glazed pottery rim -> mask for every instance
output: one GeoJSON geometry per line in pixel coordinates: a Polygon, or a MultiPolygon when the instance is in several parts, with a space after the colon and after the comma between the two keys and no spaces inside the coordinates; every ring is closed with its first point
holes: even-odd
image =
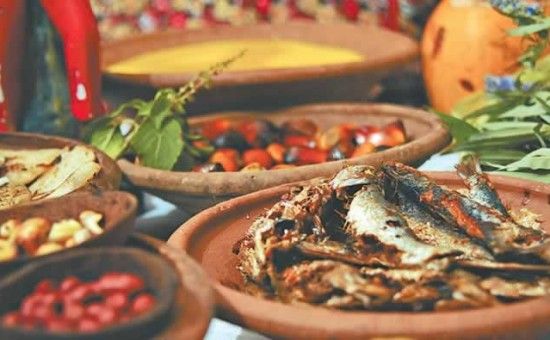
{"type": "MultiPolygon", "coordinates": [[[[416,42],[407,36],[396,32],[379,27],[359,26],[346,23],[332,23],[323,25],[313,22],[297,21],[283,24],[271,23],[259,23],[245,26],[249,29],[266,30],[272,32],[278,32],[280,27],[296,30],[318,28],[332,31],[340,29],[356,30],[358,35],[373,32],[385,35],[394,39],[401,39],[401,45],[408,44],[407,48],[393,55],[371,59],[364,55],[364,51],[357,51],[365,58],[357,62],[347,62],[335,64],[310,66],[291,68],[279,68],[225,72],[218,75],[212,81],[218,87],[240,85],[263,84],[305,80],[352,74],[374,70],[390,69],[395,66],[411,61],[419,55],[420,47],[416,42]]],[[[125,82],[144,85],[163,86],[178,86],[193,77],[194,73],[175,72],[171,73],[139,73],[129,74],[108,72],[108,64],[102,63],[101,72],[108,77],[125,82]]],[[[103,43],[102,50],[109,50],[120,44],[130,44],[148,40],[164,40],[168,37],[180,35],[182,31],[174,30],[168,30],[163,32],[154,32],[103,43]]],[[[222,27],[207,27],[201,28],[201,33],[212,37],[201,41],[215,41],[218,32],[222,29],[226,31],[237,32],[233,38],[246,37],[241,32],[244,28],[240,26],[226,26],[222,27]]],[[[331,46],[336,44],[326,42],[325,44],[331,46]]],[[[307,41],[310,39],[301,39],[307,41]]]]}
{"type": "MultiPolygon", "coordinates": [[[[26,255],[17,257],[13,259],[5,261],[0,261],[0,265],[4,266],[13,265],[20,265],[24,266],[15,271],[22,269],[28,265],[33,265],[37,262],[44,260],[49,260],[60,255],[65,255],[76,251],[86,250],[92,248],[87,248],[91,242],[96,242],[108,236],[109,233],[114,232],[125,222],[129,219],[134,218],[138,207],[138,199],[132,194],[125,191],[104,191],[97,193],[83,191],[70,193],[61,197],[31,202],[27,204],[15,206],[10,208],[0,210],[0,215],[15,210],[32,210],[38,206],[55,206],[59,204],[59,200],[70,199],[80,199],[87,196],[97,197],[103,200],[107,196],[111,196],[117,200],[117,204],[121,205],[121,213],[117,215],[114,222],[109,222],[110,227],[107,229],[107,222],[103,228],[102,234],[94,235],[89,239],[73,247],[68,247],[52,253],[34,256],[30,256],[26,255]]],[[[83,205],[81,211],[88,210],[83,205]]],[[[41,216],[47,219],[49,216],[41,216]]],[[[102,219],[106,218],[104,215],[102,219]]],[[[56,221],[49,221],[53,223],[56,221]]]]}
{"type": "MultiPolygon", "coordinates": [[[[179,279],[172,269],[172,266],[167,259],[160,255],[136,248],[118,247],[98,247],[94,248],[87,248],[75,249],[72,253],[56,254],[54,256],[31,263],[9,274],[0,280],[0,290],[5,287],[27,279],[33,272],[38,271],[42,268],[70,261],[76,258],[85,258],[91,255],[98,256],[108,254],[115,254],[118,256],[124,256],[136,258],[147,258],[159,265],[166,278],[162,287],[154,292],[156,297],[163,296],[164,298],[145,314],[137,316],[123,323],[111,325],[96,332],[88,333],[58,332],[45,332],[41,330],[21,328],[17,327],[10,330],[11,331],[39,338],[44,335],[65,338],[81,337],[85,338],[102,336],[102,334],[126,329],[130,329],[145,322],[151,322],[152,319],[161,318],[163,314],[172,309],[176,292],[180,285],[179,279]],[[172,296],[169,299],[167,295],[172,296]]],[[[106,273],[105,269],[98,272],[106,273]]],[[[146,267],[140,264],[142,270],[146,267]]]]}
{"type": "MultiPolygon", "coordinates": [[[[544,325],[550,317],[550,296],[539,297],[518,302],[491,307],[455,311],[399,312],[353,311],[332,310],[327,308],[308,305],[292,305],[253,296],[240,290],[228,287],[209,275],[213,287],[216,293],[216,302],[222,318],[270,335],[281,336],[288,336],[286,328],[290,329],[296,337],[307,337],[312,332],[317,334],[327,321],[332,328],[325,330],[337,336],[339,332],[360,336],[372,333],[373,327],[379,336],[396,336],[409,335],[418,336],[460,334],[467,336],[477,336],[481,331],[491,332],[487,325],[488,320],[501,328],[512,330],[516,327],[529,326],[533,323],[539,326],[544,325]],[[314,318],[325,318],[319,322],[314,318]],[[414,325],[422,325],[416,329],[414,325]]],[[[225,212],[237,209],[243,202],[246,206],[251,201],[266,197],[279,196],[295,185],[302,184],[308,181],[302,181],[269,188],[231,199],[204,210],[183,223],[170,237],[167,243],[184,250],[200,264],[200,260],[190,253],[192,239],[205,237],[201,233],[210,220],[225,212]]],[[[550,196],[550,184],[502,175],[489,174],[492,183],[501,186],[501,190],[522,188],[525,192],[535,192],[550,196]]],[[[426,175],[437,181],[448,181],[462,183],[454,172],[444,171],[424,171],[426,175]]]]}
{"type": "MultiPolygon", "coordinates": [[[[291,175],[306,177],[311,171],[320,167],[337,171],[346,166],[351,165],[363,164],[374,157],[384,157],[396,159],[407,150],[425,146],[430,148],[429,153],[432,154],[445,147],[451,140],[446,124],[434,114],[421,109],[400,105],[381,103],[366,103],[334,102],[330,103],[298,105],[272,112],[261,113],[250,111],[245,112],[237,111],[215,113],[194,117],[190,121],[191,125],[217,118],[227,116],[233,119],[248,117],[256,118],[267,117],[284,117],[296,112],[300,113],[309,110],[331,110],[364,109],[373,111],[357,113],[356,115],[375,116],[377,110],[385,110],[392,111],[379,115],[390,118],[415,120],[429,126],[430,130],[427,134],[419,136],[401,145],[367,155],[354,158],[300,166],[286,169],[266,170],[255,172],[222,172],[204,173],[188,171],[178,171],[160,170],[135,164],[125,159],[118,160],[119,165],[125,175],[138,186],[148,189],[161,190],[171,192],[183,192],[191,196],[202,196],[206,195],[223,196],[232,196],[246,194],[252,191],[244,189],[234,189],[228,192],[227,187],[212,189],[211,180],[231,183],[262,179],[267,180],[272,174],[291,175]],[[163,184],[153,184],[147,179],[153,177],[162,178],[163,184]]],[[[321,114],[329,114],[325,112],[321,114]]]]}

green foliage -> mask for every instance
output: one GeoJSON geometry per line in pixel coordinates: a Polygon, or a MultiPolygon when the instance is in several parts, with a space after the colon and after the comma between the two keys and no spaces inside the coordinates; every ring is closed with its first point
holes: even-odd
{"type": "Polygon", "coordinates": [[[190,167],[197,160],[201,160],[209,156],[214,151],[205,137],[191,133],[187,120],[185,105],[192,100],[194,95],[203,88],[208,88],[211,84],[213,77],[221,72],[237,59],[241,57],[243,52],[236,56],[213,66],[208,70],[203,72],[179,89],[168,88],[159,90],[151,101],[146,101],[135,99],[123,104],[110,114],[92,121],[86,128],[86,140],[114,159],[134,154],[141,165],[166,170],[172,170],[176,164],[183,169],[190,167]],[[202,141],[205,146],[194,146],[196,141],[202,141]]]}

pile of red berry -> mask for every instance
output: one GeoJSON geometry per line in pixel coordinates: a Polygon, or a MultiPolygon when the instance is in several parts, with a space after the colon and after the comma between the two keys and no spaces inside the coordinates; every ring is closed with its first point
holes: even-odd
{"type": "Polygon", "coordinates": [[[73,276],[66,277],[59,285],[55,285],[53,281],[46,279],[39,282],[33,291],[22,300],[18,310],[9,312],[2,317],[2,326],[7,327],[21,327],[31,329],[42,329],[54,332],[95,332],[103,328],[127,321],[135,317],[148,312],[155,306],[156,300],[154,296],[146,291],[144,281],[139,277],[130,273],[111,272],[105,274],[95,281],[83,282],[73,276]]]}

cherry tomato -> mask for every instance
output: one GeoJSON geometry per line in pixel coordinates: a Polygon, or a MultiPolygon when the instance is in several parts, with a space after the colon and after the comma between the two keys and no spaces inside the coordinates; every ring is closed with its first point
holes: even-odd
{"type": "Polygon", "coordinates": [[[138,290],[143,289],[144,283],[142,279],[135,275],[127,273],[107,273],[100,278],[98,282],[98,289],[103,293],[108,293],[120,291],[130,294],[138,290]]]}
{"type": "Polygon", "coordinates": [[[61,292],[67,292],[70,290],[71,290],[80,284],[81,282],[79,279],[74,276],[68,276],[61,282],[60,287],[61,292]]]}
{"type": "Polygon", "coordinates": [[[105,298],[105,304],[119,311],[125,308],[129,305],[129,300],[127,295],[121,292],[117,292],[109,295],[105,298]]]}

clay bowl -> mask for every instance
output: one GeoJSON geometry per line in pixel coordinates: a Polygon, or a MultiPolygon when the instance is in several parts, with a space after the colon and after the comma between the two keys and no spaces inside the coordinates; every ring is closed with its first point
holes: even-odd
{"type": "Polygon", "coordinates": [[[172,266],[175,273],[179,276],[180,282],[180,286],[176,294],[174,307],[168,325],[155,337],[161,339],[185,339],[196,340],[203,339],[210,323],[214,310],[214,296],[207,276],[199,265],[184,252],[181,250],[167,245],[166,243],[152,237],[139,233],[135,233],[130,236],[126,245],[130,247],[134,247],[148,251],[148,252],[158,254],[165,258],[172,266]]]}
{"type": "Polygon", "coordinates": [[[78,192],[61,197],[18,206],[0,211],[0,224],[10,219],[17,219],[22,220],[32,217],[44,217],[52,222],[67,218],[77,218],[82,210],[93,210],[103,215],[103,233],[94,237],[74,248],[68,248],[55,253],[36,257],[20,256],[13,260],[0,262],[0,275],[30,262],[64,253],[69,253],[80,247],[88,247],[123,244],[134,226],[135,216],[137,208],[137,201],[134,196],[125,192],[109,191],[100,193],[78,192]]]}
{"type": "Polygon", "coordinates": [[[309,22],[292,22],[283,24],[261,24],[241,26],[229,26],[205,28],[187,33],[179,31],[171,31],[140,36],[106,43],[102,45],[102,69],[108,80],[107,87],[111,89],[107,99],[116,102],[135,97],[150,97],[156,88],[181,86],[195,74],[184,73],[156,74],[140,74],[132,75],[107,73],[108,66],[132,56],[153,50],[207,41],[234,39],[291,39],[350,49],[366,57],[363,61],[322,66],[244,71],[227,71],[214,78],[214,89],[198,94],[196,103],[189,105],[190,112],[211,112],[217,110],[270,109],[278,107],[306,103],[348,100],[363,100],[369,97],[370,86],[390,71],[402,67],[404,63],[412,61],[418,55],[418,47],[415,41],[404,35],[386,30],[372,25],[355,25],[343,23],[333,23],[321,24],[309,22]]]}
{"type": "Polygon", "coordinates": [[[127,248],[97,248],[95,249],[82,249],[69,253],[61,254],[29,265],[24,268],[9,275],[0,281],[0,295],[3,296],[0,314],[16,309],[23,298],[32,291],[33,287],[42,279],[51,279],[54,283],[58,283],[68,276],[73,275],[84,281],[93,280],[108,272],[128,272],[136,274],[145,281],[145,286],[156,298],[156,304],[148,313],[131,320],[126,323],[106,328],[97,332],[87,334],[75,333],[55,333],[19,328],[8,328],[0,326],[0,337],[6,339],[71,339],[76,337],[84,339],[132,338],[147,339],[165,327],[169,320],[175,301],[179,278],[177,273],[169,262],[161,257],[143,250],[127,248]]]}
{"type": "MultiPolygon", "coordinates": [[[[67,146],[86,145],[78,141],[60,137],[28,133],[0,133],[0,148],[9,149],[31,149],[54,148],[62,148],[67,146]]],[[[121,173],[116,163],[108,156],[102,152],[90,146],[86,146],[94,150],[97,161],[101,167],[100,171],[92,180],[88,185],[78,190],[81,191],[94,189],[107,190],[115,190],[119,187],[121,179],[121,173]]]]}
{"type": "MultiPolygon", "coordinates": [[[[542,298],[491,308],[451,312],[425,312],[421,313],[401,312],[353,312],[337,311],[316,307],[287,305],[250,296],[238,290],[244,282],[236,268],[237,258],[232,251],[233,245],[242,238],[255,217],[274,204],[291,186],[286,185],[260,191],[227,201],[200,213],[181,226],[169,239],[168,244],[183,249],[201,264],[214,283],[220,317],[243,326],[274,337],[311,338],[346,338],[393,337],[432,338],[496,338],[502,336],[508,338],[533,338],[550,334],[550,297],[542,298]]],[[[515,208],[526,207],[542,216],[544,228],[550,232],[550,185],[507,177],[490,176],[503,201],[515,208]]],[[[441,184],[451,187],[462,187],[462,183],[455,174],[447,172],[426,173],[441,184]]]]}
{"type": "MultiPolygon", "coordinates": [[[[290,119],[310,118],[314,120],[322,130],[343,122],[382,125],[396,119],[401,119],[404,123],[410,142],[400,146],[361,157],[340,161],[336,161],[287,169],[252,172],[203,173],[191,172],[163,171],[136,165],[124,160],[118,162],[119,166],[133,184],[178,205],[190,213],[194,213],[227,199],[277,185],[309,179],[321,176],[330,176],[349,164],[368,164],[375,165],[387,161],[397,161],[409,163],[421,160],[440,150],[449,143],[450,138],[446,128],[435,115],[421,110],[393,105],[377,104],[351,104],[326,104],[302,106],[267,114],[254,114],[251,118],[265,118],[277,124],[290,119]]],[[[190,120],[192,126],[220,117],[227,117],[237,120],[250,118],[252,113],[226,113],[194,118],[190,120]]]]}

